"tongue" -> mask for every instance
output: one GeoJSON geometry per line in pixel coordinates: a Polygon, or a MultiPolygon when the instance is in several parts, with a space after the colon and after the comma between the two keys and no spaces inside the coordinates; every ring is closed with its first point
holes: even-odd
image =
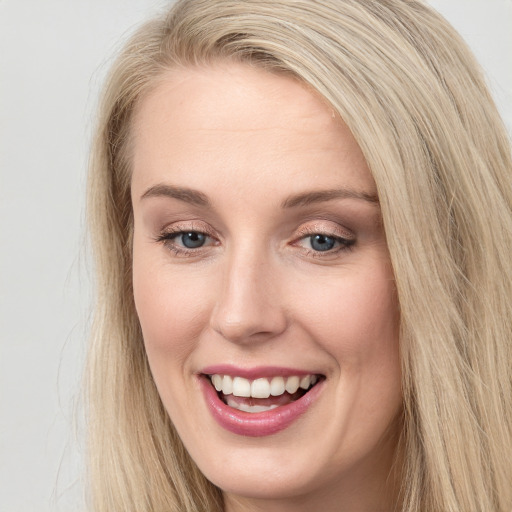
{"type": "MultiPolygon", "coordinates": [[[[259,405],[260,406],[273,406],[271,405],[281,406],[286,405],[296,400],[301,397],[304,393],[299,391],[291,395],[286,392],[279,396],[271,396],[267,398],[262,398],[242,397],[231,395],[229,397],[230,402],[238,404],[243,404],[251,406],[259,405]]],[[[226,396],[221,394],[225,402],[226,400],[226,396]]]]}

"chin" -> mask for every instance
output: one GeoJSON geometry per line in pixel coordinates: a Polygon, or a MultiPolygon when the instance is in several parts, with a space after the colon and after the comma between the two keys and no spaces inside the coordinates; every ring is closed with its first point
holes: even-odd
{"type": "Polygon", "coordinates": [[[253,467],[242,467],[226,472],[213,471],[205,476],[226,494],[258,500],[287,500],[300,497],[306,494],[314,493],[315,489],[321,487],[318,481],[317,475],[310,473],[307,468],[300,469],[295,466],[295,471],[291,472],[289,464],[280,464],[278,468],[253,467]]]}

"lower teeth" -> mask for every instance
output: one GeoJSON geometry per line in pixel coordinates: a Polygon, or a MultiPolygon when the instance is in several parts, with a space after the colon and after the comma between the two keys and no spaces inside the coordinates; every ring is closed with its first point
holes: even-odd
{"type": "Polygon", "coordinates": [[[230,396],[226,396],[226,401],[227,405],[238,410],[250,413],[259,413],[268,411],[277,408],[278,406],[277,404],[269,405],[271,406],[255,405],[250,405],[242,403],[238,403],[230,398],[230,396]]]}

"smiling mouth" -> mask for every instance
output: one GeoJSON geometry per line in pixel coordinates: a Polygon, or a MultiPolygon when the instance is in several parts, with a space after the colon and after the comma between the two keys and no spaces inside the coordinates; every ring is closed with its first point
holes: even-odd
{"type": "Polygon", "coordinates": [[[316,374],[312,374],[300,376],[277,376],[252,380],[237,376],[217,374],[206,375],[217,392],[219,399],[231,408],[250,413],[261,413],[289,404],[301,398],[326,377],[316,374]]]}

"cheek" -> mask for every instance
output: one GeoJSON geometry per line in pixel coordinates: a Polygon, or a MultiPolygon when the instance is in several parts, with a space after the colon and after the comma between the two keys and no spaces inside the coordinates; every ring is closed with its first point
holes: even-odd
{"type": "Polygon", "coordinates": [[[302,311],[303,318],[309,318],[310,335],[331,357],[334,363],[338,392],[336,400],[340,400],[338,411],[353,423],[355,433],[360,431],[359,425],[367,423],[372,417],[376,429],[392,420],[401,406],[401,370],[399,352],[399,308],[392,274],[387,265],[380,263],[383,258],[374,265],[369,265],[364,272],[350,272],[346,278],[330,283],[323,283],[323,287],[315,287],[316,291],[302,311]]]}
{"type": "Polygon", "coordinates": [[[178,267],[171,268],[165,261],[165,256],[161,257],[138,251],[134,244],[133,273],[134,300],[142,331],[148,361],[158,392],[167,411],[177,428],[189,414],[188,408],[194,388],[186,385],[190,370],[191,354],[196,350],[202,333],[208,320],[208,302],[205,297],[203,280],[195,280],[185,277],[178,267]]]}
{"type": "Polygon", "coordinates": [[[185,277],[178,267],[172,268],[156,258],[137,250],[137,244],[134,244],[133,273],[134,300],[142,330],[147,353],[152,367],[155,360],[162,358],[166,361],[178,364],[182,363],[193,349],[196,342],[204,328],[208,317],[208,302],[205,296],[206,283],[202,279],[196,280],[185,277]]]}
{"type": "MultiPolygon", "coordinates": [[[[399,352],[399,309],[392,274],[384,267],[377,266],[373,271],[347,278],[337,286],[324,287],[323,293],[317,293],[308,304],[315,304],[311,319],[311,334],[335,362],[334,379],[336,390],[332,400],[337,404],[332,411],[332,425],[345,424],[345,433],[339,441],[344,446],[351,446],[353,457],[358,458],[357,449],[362,446],[373,447],[393,425],[402,406],[401,371],[399,352]]],[[[336,438],[336,432],[330,432],[336,438]]]]}
{"type": "Polygon", "coordinates": [[[314,338],[343,365],[349,367],[364,366],[372,361],[392,358],[398,359],[398,341],[399,321],[398,304],[392,275],[385,265],[378,264],[367,272],[348,272],[349,275],[342,279],[333,279],[318,283],[313,287],[309,286],[309,292],[301,310],[300,316],[311,331],[314,338]]]}

